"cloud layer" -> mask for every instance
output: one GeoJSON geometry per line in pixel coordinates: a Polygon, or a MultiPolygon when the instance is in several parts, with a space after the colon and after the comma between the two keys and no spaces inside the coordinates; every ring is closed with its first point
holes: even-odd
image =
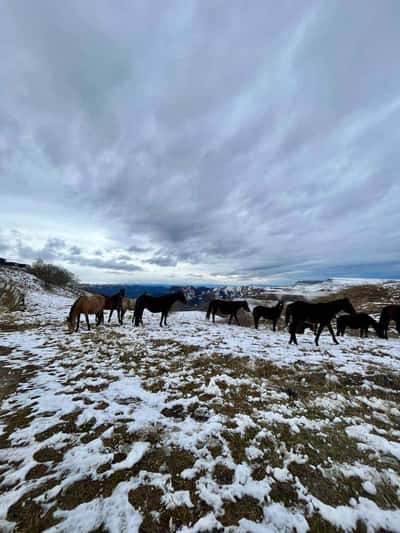
{"type": "Polygon", "coordinates": [[[3,203],[0,248],[2,255],[29,261],[39,256],[62,263],[88,281],[123,280],[155,280],[274,281],[334,275],[399,276],[399,170],[398,130],[400,122],[400,71],[398,67],[400,4],[396,2],[281,2],[277,5],[259,2],[145,2],[69,2],[65,5],[48,1],[37,3],[17,0],[0,4],[3,59],[0,69],[0,174],[3,203]]]}

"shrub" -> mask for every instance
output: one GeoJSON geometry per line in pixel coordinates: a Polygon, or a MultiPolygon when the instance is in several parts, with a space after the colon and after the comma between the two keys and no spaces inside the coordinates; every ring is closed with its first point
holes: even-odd
{"type": "Polygon", "coordinates": [[[77,277],[66,269],[62,267],[47,263],[40,259],[34,262],[31,268],[32,273],[35,275],[45,283],[46,287],[53,286],[65,287],[69,286],[74,285],[78,282],[77,277]]]}

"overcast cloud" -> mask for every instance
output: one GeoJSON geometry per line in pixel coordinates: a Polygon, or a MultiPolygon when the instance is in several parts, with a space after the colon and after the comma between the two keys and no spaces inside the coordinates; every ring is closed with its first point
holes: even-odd
{"type": "Polygon", "coordinates": [[[397,0],[337,2],[191,1],[108,2],[102,1],[37,2],[12,0],[0,2],[0,30],[2,49],[0,72],[0,178],[1,182],[0,249],[2,256],[27,262],[39,257],[68,267],[85,281],[270,282],[330,276],[400,277],[400,176],[400,71],[398,67],[400,4],[397,0]]]}

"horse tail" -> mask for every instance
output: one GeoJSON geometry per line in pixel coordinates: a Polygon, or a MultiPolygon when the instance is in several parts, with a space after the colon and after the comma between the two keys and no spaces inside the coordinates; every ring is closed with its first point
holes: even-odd
{"type": "Polygon", "coordinates": [[[211,313],[213,305],[213,304],[212,300],[209,304],[206,315],[206,319],[209,320],[211,313]]]}
{"type": "Polygon", "coordinates": [[[80,301],[81,297],[82,296],[78,297],[71,307],[70,312],[68,318],[68,322],[72,322],[73,315],[77,306],[79,301],[80,301]]]}

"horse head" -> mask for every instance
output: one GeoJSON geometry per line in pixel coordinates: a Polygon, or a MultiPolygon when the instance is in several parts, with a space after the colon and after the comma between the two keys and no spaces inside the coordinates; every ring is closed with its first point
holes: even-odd
{"type": "Polygon", "coordinates": [[[184,292],[181,290],[179,291],[178,292],[178,300],[182,302],[184,304],[188,303],[187,302],[184,292]]]}
{"type": "Polygon", "coordinates": [[[242,306],[245,311],[250,312],[250,309],[246,300],[244,300],[242,306]]]}
{"type": "Polygon", "coordinates": [[[76,324],[76,320],[73,321],[70,316],[67,316],[66,318],[66,322],[68,329],[68,333],[72,333],[74,331],[76,324]]]}

